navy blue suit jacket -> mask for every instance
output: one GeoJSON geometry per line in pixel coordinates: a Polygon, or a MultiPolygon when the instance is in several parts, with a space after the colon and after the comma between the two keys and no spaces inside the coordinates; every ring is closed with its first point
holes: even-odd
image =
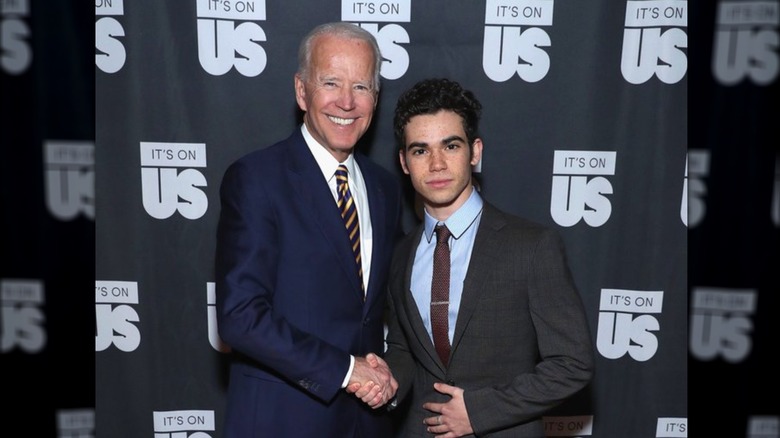
{"type": "Polygon", "coordinates": [[[370,276],[365,301],[358,278],[348,236],[331,192],[300,131],[296,129],[290,137],[267,148],[252,152],[240,158],[227,169],[220,188],[221,208],[217,234],[216,265],[217,320],[220,338],[231,347],[235,357],[231,363],[225,420],[225,438],[274,437],[381,437],[389,430],[383,410],[373,410],[340,387],[349,367],[349,355],[363,356],[370,352],[381,354],[383,350],[383,311],[386,300],[386,282],[395,239],[400,235],[401,189],[397,177],[359,153],[354,154],[365,181],[373,231],[373,247],[370,276]]]}

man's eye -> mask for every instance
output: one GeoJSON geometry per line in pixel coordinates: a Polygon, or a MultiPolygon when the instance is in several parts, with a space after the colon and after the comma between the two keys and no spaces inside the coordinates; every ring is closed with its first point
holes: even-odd
{"type": "Polygon", "coordinates": [[[365,96],[373,96],[373,90],[371,87],[364,85],[355,85],[354,88],[355,92],[365,96]]]}

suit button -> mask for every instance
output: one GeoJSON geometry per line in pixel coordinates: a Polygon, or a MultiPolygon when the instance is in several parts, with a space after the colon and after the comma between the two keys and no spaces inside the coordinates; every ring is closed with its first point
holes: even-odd
{"type": "Polygon", "coordinates": [[[451,386],[455,386],[455,381],[450,379],[446,383],[451,386]]]}

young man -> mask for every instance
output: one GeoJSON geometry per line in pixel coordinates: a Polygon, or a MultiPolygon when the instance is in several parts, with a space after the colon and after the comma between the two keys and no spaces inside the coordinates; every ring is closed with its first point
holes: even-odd
{"type": "Polygon", "coordinates": [[[225,438],[276,437],[383,437],[389,431],[385,411],[376,409],[394,395],[397,383],[384,363],[372,368],[365,359],[383,351],[383,319],[388,268],[396,236],[400,235],[401,187],[395,176],[354,149],[369,126],[377,103],[382,58],[373,35],[351,23],[330,23],[315,28],[301,43],[295,83],[296,102],[304,113],[303,124],[283,141],[240,158],[227,169],[220,188],[221,208],[217,234],[216,267],[217,318],[220,338],[232,347],[234,355],[230,370],[224,433],[225,438]],[[379,397],[368,405],[342,388],[370,381],[380,385],[379,397]]]}
{"type": "MultiPolygon", "coordinates": [[[[397,245],[391,267],[386,361],[400,385],[396,396],[402,416],[398,436],[403,438],[438,436],[544,437],[542,415],[586,386],[592,377],[595,359],[584,308],[568,267],[562,242],[555,230],[503,212],[484,200],[472,182],[472,167],[480,161],[484,147],[477,130],[482,107],[473,94],[449,79],[422,80],[400,97],[395,112],[394,127],[401,167],[408,174],[424,209],[423,222],[397,245]],[[435,260],[437,241],[441,239],[443,259],[435,260]],[[444,296],[431,296],[443,284],[444,296]],[[433,231],[443,224],[443,234],[433,231]]],[[[356,395],[369,397],[366,385],[356,395]]]]}

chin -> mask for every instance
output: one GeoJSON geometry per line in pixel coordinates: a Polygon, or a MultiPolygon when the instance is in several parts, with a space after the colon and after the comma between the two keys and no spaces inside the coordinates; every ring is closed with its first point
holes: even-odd
{"type": "Polygon", "coordinates": [[[449,198],[427,198],[428,200],[428,204],[432,206],[433,207],[439,208],[444,207],[451,205],[454,201],[453,199],[449,198]]]}

